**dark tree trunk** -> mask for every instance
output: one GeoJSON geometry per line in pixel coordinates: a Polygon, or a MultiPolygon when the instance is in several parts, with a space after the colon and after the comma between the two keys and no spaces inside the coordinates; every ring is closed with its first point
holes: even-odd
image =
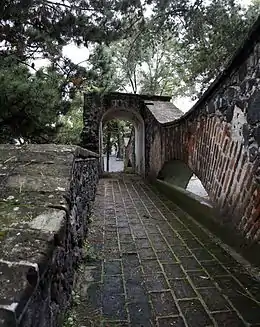
{"type": "Polygon", "coordinates": [[[121,138],[120,132],[118,129],[117,136],[117,146],[118,144],[117,158],[121,159],[122,157],[122,153],[121,149],[122,151],[121,147],[122,149],[121,138]]]}
{"type": "Polygon", "coordinates": [[[124,153],[124,128],[118,126],[117,135],[117,146],[118,144],[117,158],[122,159],[123,159],[124,153]]]}
{"type": "Polygon", "coordinates": [[[109,158],[111,150],[111,132],[109,124],[108,123],[107,130],[107,139],[106,141],[107,145],[106,143],[107,153],[107,159],[106,157],[107,163],[107,172],[109,172],[109,158]]]}

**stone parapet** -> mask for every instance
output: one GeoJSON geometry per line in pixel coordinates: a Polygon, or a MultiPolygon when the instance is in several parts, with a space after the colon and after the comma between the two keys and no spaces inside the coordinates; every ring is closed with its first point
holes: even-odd
{"type": "Polygon", "coordinates": [[[64,314],[70,303],[75,269],[81,260],[83,243],[88,227],[88,221],[95,195],[99,169],[98,155],[85,149],[73,146],[47,145],[28,145],[20,147],[9,145],[0,145],[0,285],[0,327],[7,327],[20,326],[27,327],[60,326],[64,314]]]}

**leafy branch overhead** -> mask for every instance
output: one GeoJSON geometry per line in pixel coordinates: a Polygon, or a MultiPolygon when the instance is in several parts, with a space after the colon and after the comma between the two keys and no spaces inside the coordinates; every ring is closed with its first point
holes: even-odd
{"type": "Polygon", "coordinates": [[[90,42],[108,42],[120,38],[131,29],[135,27],[140,15],[140,10],[137,2],[123,1],[94,1],[72,0],[66,1],[44,0],[18,0],[14,1],[10,0],[2,0],[0,6],[0,41],[3,46],[1,51],[7,51],[20,57],[26,59],[38,56],[51,57],[61,54],[62,47],[69,42],[73,41],[78,45],[82,44],[88,46],[90,42]]]}
{"type": "Polygon", "coordinates": [[[122,80],[122,88],[133,92],[150,93],[161,95],[181,96],[186,95],[195,97],[201,94],[224,68],[246,35],[251,25],[260,13],[260,1],[256,0],[248,9],[242,8],[237,2],[230,0],[219,0],[217,1],[197,1],[192,5],[183,1],[158,3],[150,17],[146,19],[146,23],[142,30],[127,39],[114,42],[109,48],[114,59],[114,69],[122,80]]]}
{"type": "Polygon", "coordinates": [[[13,58],[0,59],[0,90],[0,102],[1,106],[0,115],[0,141],[5,142],[12,141],[13,138],[21,138],[34,140],[34,142],[48,142],[50,136],[54,133],[57,126],[59,115],[66,114],[69,108],[67,101],[62,98],[60,89],[61,83],[61,78],[54,72],[50,72],[46,75],[41,69],[35,75],[31,75],[27,67],[19,64],[13,65],[13,58]]]}

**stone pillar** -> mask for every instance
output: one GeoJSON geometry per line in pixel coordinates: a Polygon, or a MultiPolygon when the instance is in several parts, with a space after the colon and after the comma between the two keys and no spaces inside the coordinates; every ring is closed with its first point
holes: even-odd
{"type": "Polygon", "coordinates": [[[100,123],[102,116],[102,111],[101,98],[99,94],[95,93],[89,94],[84,94],[84,104],[83,117],[84,125],[83,130],[81,134],[81,146],[89,150],[94,152],[99,153],[99,133],[100,123]]]}

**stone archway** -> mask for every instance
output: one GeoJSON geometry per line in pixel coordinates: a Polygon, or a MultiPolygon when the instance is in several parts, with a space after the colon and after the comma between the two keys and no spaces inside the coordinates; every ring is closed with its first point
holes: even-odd
{"type": "Polygon", "coordinates": [[[81,135],[82,141],[82,146],[94,152],[99,153],[101,159],[102,153],[102,126],[111,119],[120,119],[127,120],[133,123],[135,130],[135,161],[136,163],[134,169],[138,174],[145,175],[145,145],[146,141],[145,134],[144,103],[142,97],[132,94],[115,93],[103,94],[92,93],[90,94],[85,94],[84,103],[84,127],[81,135]]]}
{"type": "Polygon", "coordinates": [[[118,119],[130,121],[133,125],[135,130],[135,164],[134,171],[140,175],[144,175],[145,171],[145,128],[144,121],[140,114],[134,110],[129,109],[125,108],[109,108],[103,115],[100,123],[99,132],[99,146],[100,160],[102,159],[102,155],[103,151],[102,146],[103,146],[102,142],[103,138],[103,126],[109,121],[114,119],[118,119]]]}
{"type": "Polygon", "coordinates": [[[159,168],[164,160],[164,154],[162,134],[162,125],[172,119],[176,118],[176,108],[170,102],[170,97],[121,93],[117,92],[109,93],[93,93],[85,94],[84,99],[84,111],[83,115],[84,125],[81,135],[81,146],[96,153],[100,153],[100,143],[101,131],[100,126],[102,122],[110,120],[114,118],[120,118],[127,119],[133,122],[135,126],[135,133],[137,136],[135,140],[136,154],[136,172],[146,177],[152,178],[156,177],[159,168]]]}

